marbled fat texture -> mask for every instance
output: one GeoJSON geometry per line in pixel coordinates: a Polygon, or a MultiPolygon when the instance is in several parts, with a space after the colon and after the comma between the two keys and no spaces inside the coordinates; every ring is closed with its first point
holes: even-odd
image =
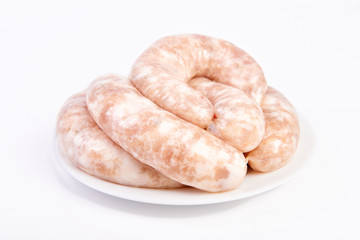
{"type": "Polygon", "coordinates": [[[300,128],[298,118],[295,109],[291,104],[280,92],[273,88],[269,87],[267,91],[262,104],[262,108],[265,116],[266,128],[264,138],[258,147],[245,155],[251,168],[257,171],[266,172],[277,170],[287,164],[293,157],[296,151],[298,145],[300,134],[300,128]]]}
{"type": "Polygon", "coordinates": [[[127,79],[112,75],[108,75],[95,80],[89,87],[87,91],[87,103],[89,111],[96,122],[111,139],[140,161],[151,166],[170,178],[181,183],[211,192],[219,192],[234,189],[240,184],[247,171],[246,160],[241,152],[204,130],[162,109],[138,92],[127,79]]]}
{"type": "Polygon", "coordinates": [[[214,118],[211,124],[206,129],[219,138],[243,152],[247,152],[252,150],[257,147],[263,138],[265,129],[265,123],[262,110],[256,102],[242,91],[232,87],[203,78],[194,78],[189,83],[189,85],[209,99],[213,106],[216,118],[214,118]]]}
{"type": "Polygon", "coordinates": [[[228,42],[223,40],[200,35],[186,34],[188,35],[178,35],[165,37],[157,41],[144,52],[137,60],[133,66],[130,76],[131,83],[145,96],[161,107],[190,122],[204,129],[211,124],[214,112],[211,103],[204,96],[187,85],[186,83],[195,77],[205,77],[214,81],[240,89],[260,104],[266,91],[267,85],[262,70],[252,57],[243,50],[228,42]]]}
{"type": "Polygon", "coordinates": [[[85,93],[79,93],[69,98],[63,106],[58,116],[57,127],[57,139],[61,153],[70,160],[80,169],[102,179],[123,185],[154,188],[175,188],[183,185],[166,177],[162,174],[149,166],[142,163],[135,159],[123,149],[112,141],[96,124],[89,114],[86,104],[86,100],[85,93]]]}
{"type": "Polygon", "coordinates": [[[256,171],[267,172],[276,170],[287,164],[293,157],[296,151],[300,133],[299,124],[294,108],[281,93],[267,85],[261,68],[250,55],[241,49],[226,41],[201,35],[188,34],[164,37],[153,44],[137,59],[132,68],[129,79],[112,75],[103,76],[92,82],[86,92],[71,97],[65,104],[60,112],[57,124],[57,137],[62,153],[81,169],[100,178],[124,185],[157,188],[173,188],[187,185],[210,192],[221,192],[236,188],[242,181],[247,171],[247,164],[256,171]]]}

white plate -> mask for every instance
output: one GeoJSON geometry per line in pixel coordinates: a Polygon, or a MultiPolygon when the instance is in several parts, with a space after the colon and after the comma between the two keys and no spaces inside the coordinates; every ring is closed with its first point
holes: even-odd
{"type": "Polygon", "coordinates": [[[300,117],[301,129],[301,136],[298,150],[293,160],[288,164],[282,168],[274,172],[268,173],[258,173],[250,170],[241,185],[234,190],[221,193],[209,193],[188,187],[177,189],[151,189],[131,187],[124,186],[105,181],[88,174],[74,166],[69,160],[64,157],[58,152],[57,143],[55,143],[55,150],[62,167],[73,177],[82,183],[101,192],[117,197],[140,202],[168,205],[197,205],[219,203],[242,199],[256,195],[273,189],[287,182],[292,179],[305,163],[310,156],[310,147],[313,146],[313,137],[311,128],[305,120],[300,117]]]}

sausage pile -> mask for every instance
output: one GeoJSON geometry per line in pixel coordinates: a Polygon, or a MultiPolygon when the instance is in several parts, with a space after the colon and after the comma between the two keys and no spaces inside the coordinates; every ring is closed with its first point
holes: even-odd
{"type": "Polygon", "coordinates": [[[186,185],[210,192],[219,192],[231,190],[239,186],[246,174],[248,165],[256,171],[269,172],[281,168],[291,160],[297,148],[299,137],[299,124],[295,110],[289,101],[278,91],[267,85],[262,70],[252,57],[242,50],[227,41],[200,35],[176,35],[160,39],[147,49],[135,62],[128,78],[112,75],[103,76],[93,81],[86,90],[71,97],[66,101],[58,116],[57,125],[57,138],[61,154],[83,171],[105,180],[124,185],[153,188],[176,188],[186,185]]]}

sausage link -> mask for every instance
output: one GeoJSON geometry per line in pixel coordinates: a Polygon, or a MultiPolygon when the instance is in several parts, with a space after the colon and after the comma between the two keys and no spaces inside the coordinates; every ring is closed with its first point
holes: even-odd
{"type": "Polygon", "coordinates": [[[241,152],[217,138],[210,133],[162,109],[139,93],[125,78],[121,78],[114,75],[108,75],[95,80],[89,87],[87,91],[87,103],[89,111],[95,121],[111,139],[140,161],[154,168],[175,181],[207,191],[218,192],[234,189],[240,184],[247,171],[247,165],[244,156],[241,152]]]}
{"type": "Polygon", "coordinates": [[[219,138],[243,152],[249,152],[259,145],[263,138],[265,129],[265,123],[262,110],[256,102],[240,90],[226,85],[211,81],[205,78],[194,78],[189,83],[189,85],[209,99],[213,106],[216,118],[213,121],[206,129],[219,138]]]}
{"type": "Polygon", "coordinates": [[[137,60],[133,66],[130,76],[130,80],[135,87],[145,96],[161,107],[190,122],[202,128],[206,128],[211,123],[214,112],[210,102],[201,94],[189,87],[186,83],[195,77],[204,77],[220,83],[240,89],[260,104],[266,91],[267,85],[261,68],[250,55],[241,49],[228,42],[223,40],[200,35],[193,35],[189,34],[164,37],[156,42],[145,51],[137,60]]]}
{"type": "Polygon", "coordinates": [[[268,172],[276,170],[287,164],[293,157],[296,151],[298,145],[300,134],[300,128],[299,123],[295,109],[291,104],[280,92],[273,88],[268,87],[262,106],[265,118],[266,128],[264,138],[258,147],[245,155],[251,168],[257,171],[264,172],[268,172]]]}
{"type": "Polygon", "coordinates": [[[80,169],[99,178],[112,182],[124,185],[141,187],[158,188],[176,188],[183,185],[166,177],[154,169],[136,160],[132,156],[106,136],[104,132],[99,128],[89,114],[86,105],[86,98],[84,92],[70,97],[63,106],[58,116],[57,127],[57,139],[61,153],[80,169]]]}

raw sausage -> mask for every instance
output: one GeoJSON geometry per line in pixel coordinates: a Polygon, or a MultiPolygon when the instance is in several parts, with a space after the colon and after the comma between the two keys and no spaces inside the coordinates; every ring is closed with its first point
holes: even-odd
{"type": "Polygon", "coordinates": [[[248,152],[257,147],[263,138],[265,129],[265,123],[262,110],[259,105],[242,91],[232,87],[209,80],[205,78],[194,78],[189,83],[189,85],[209,99],[213,106],[216,118],[213,121],[206,129],[219,138],[243,152],[248,152]]]}
{"type": "Polygon", "coordinates": [[[178,182],[211,192],[219,192],[234,189],[240,184],[247,171],[246,160],[241,152],[204,130],[160,108],[150,100],[141,95],[130,83],[127,79],[112,75],[108,75],[95,80],[89,87],[87,91],[87,105],[90,113],[94,120],[111,139],[140,161],[151,166],[170,178],[178,182]]]}
{"type": "Polygon", "coordinates": [[[154,169],[138,161],[110,139],[105,134],[96,124],[90,116],[86,106],[85,92],[70,97],[63,106],[58,116],[57,127],[57,138],[59,146],[61,152],[79,168],[88,173],[105,180],[124,185],[141,187],[158,188],[175,188],[183,185],[166,177],[154,169]]]}
{"type": "Polygon", "coordinates": [[[298,145],[300,134],[300,128],[299,123],[295,109],[287,99],[278,91],[273,88],[268,87],[262,106],[265,118],[266,128],[264,138],[258,147],[245,155],[251,168],[257,171],[264,172],[268,172],[276,170],[282,167],[292,159],[294,155],[298,145]]]}
{"type": "Polygon", "coordinates": [[[267,85],[262,70],[252,57],[242,50],[227,41],[200,35],[193,35],[189,34],[164,37],[156,42],[145,51],[137,60],[133,66],[130,76],[131,83],[145,96],[164,109],[171,112],[179,117],[200,127],[205,128],[211,124],[214,113],[211,103],[202,95],[187,85],[186,83],[195,77],[203,77],[240,89],[260,104],[266,91],[267,85]]]}

